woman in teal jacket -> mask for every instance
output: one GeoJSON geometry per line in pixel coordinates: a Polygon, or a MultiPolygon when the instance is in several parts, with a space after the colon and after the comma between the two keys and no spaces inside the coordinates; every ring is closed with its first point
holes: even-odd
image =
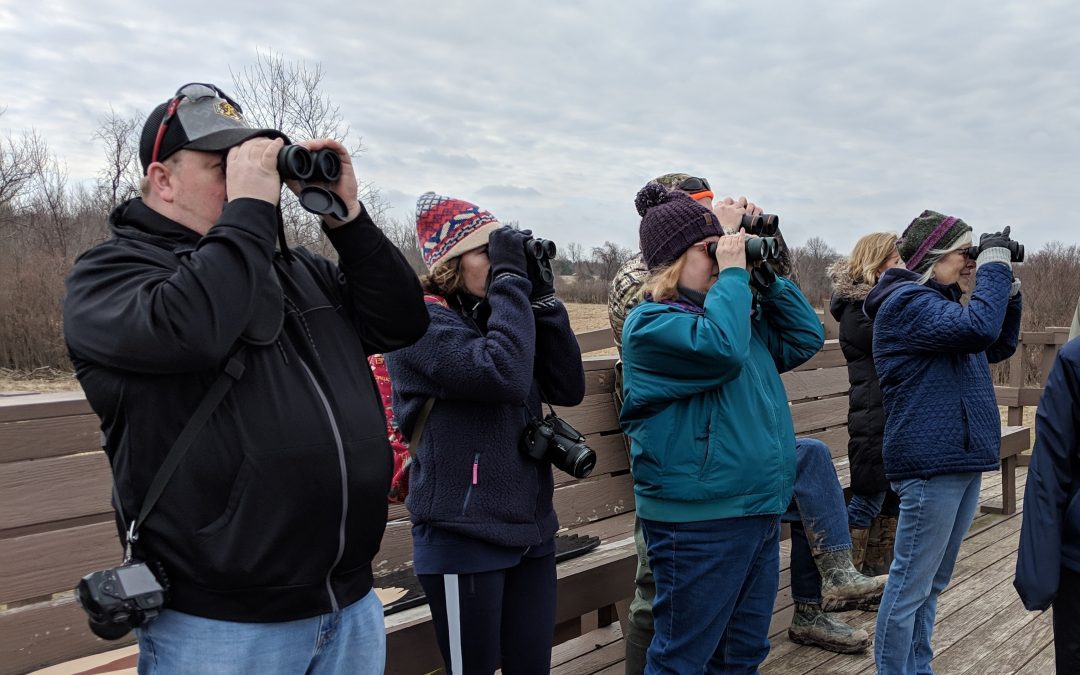
{"type": "Polygon", "coordinates": [[[654,609],[655,635],[647,655],[646,673],[681,673],[719,670],[753,672],[769,652],[767,634],[778,583],[779,517],[790,503],[795,469],[795,436],[780,373],[809,360],[820,348],[825,337],[816,314],[795,285],[763,268],[748,268],[745,255],[746,233],[723,236],[722,225],[734,230],[745,210],[758,211],[756,206],[718,205],[716,215],[684,194],[650,183],[637,194],[636,204],[642,217],[639,243],[651,276],[644,286],[645,300],[631,311],[623,328],[624,400],[620,422],[630,439],[636,502],[657,587],[654,609]],[[708,254],[708,244],[716,242],[715,257],[708,254]]]}

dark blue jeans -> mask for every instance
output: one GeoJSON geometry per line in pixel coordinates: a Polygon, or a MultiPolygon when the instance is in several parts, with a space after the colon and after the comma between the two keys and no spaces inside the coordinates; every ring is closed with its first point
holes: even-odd
{"type": "Polygon", "coordinates": [[[646,674],[725,673],[755,673],[769,652],[768,630],[778,586],[779,556],[779,518],[775,516],[748,516],[737,518],[681,523],[670,523],[641,519],[656,588],[653,610],[655,633],[647,653],[646,674]]]}
{"type": "Polygon", "coordinates": [[[782,521],[791,524],[792,536],[791,561],[791,583],[793,599],[799,602],[819,603],[821,579],[812,556],[851,548],[847,509],[828,446],[814,438],[803,438],[796,441],[796,455],[797,463],[793,498],[788,510],[782,517],[782,521]]]}

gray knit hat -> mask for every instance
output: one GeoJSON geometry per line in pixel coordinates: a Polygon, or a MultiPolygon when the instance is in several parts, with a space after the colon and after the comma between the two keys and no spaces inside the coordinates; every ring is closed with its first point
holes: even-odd
{"type": "Polygon", "coordinates": [[[904,231],[898,244],[898,251],[908,270],[923,274],[939,260],[940,256],[928,255],[931,250],[944,250],[950,248],[959,241],[964,234],[972,232],[972,228],[961,219],[925,209],[918,217],[914,219],[904,231]]]}
{"type": "Polygon", "coordinates": [[[669,190],[659,183],[651,181],[636,194],[635,205],[642,218],[639,231],[639,246],[649,271],[671,264],[688,248],[696,242],[711,236],[723,236],[722,227],[712,211],[699,203],[685,193],[677,190],[669,190]]]}

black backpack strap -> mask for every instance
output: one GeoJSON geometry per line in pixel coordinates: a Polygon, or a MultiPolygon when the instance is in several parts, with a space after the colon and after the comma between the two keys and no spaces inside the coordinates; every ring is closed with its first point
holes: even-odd
{"type": "Polygon", "coordinates": [[[174,442],[161,466],[154,477],[137,518],[130,525],[127,532],[127,546],[126,557],[131,558],[132,546],[138,539],[139,530],[161,496],[170,479],[210,416],[223,399],[235,381],[239,380],[245,369],[246,345],[242,345],[229,358],[223,371],[209,388],[198,406],[174,442]]]}

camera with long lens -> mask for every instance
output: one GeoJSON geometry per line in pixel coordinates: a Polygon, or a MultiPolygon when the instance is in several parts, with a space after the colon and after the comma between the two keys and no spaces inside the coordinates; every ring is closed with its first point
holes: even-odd
{"type": "Polygon", "coordinates": [[[277,155],[277,169],[282,180],[297,180],[303,185],[298,198],[302,207],[309,212],[321,215],[332,215],[343,221],[347,216],[348,208],[343,199],[333,191],[321,186],[306,184],[310,182],[334,183],[341,177],[341,161],[336,151],[330,148],[323,148],[314,153],[302,146],[289,144],[282,147],[277,155]]]}
{"type": "MultiPolygon", "coordinates": [[[[759,237],[755,236],[746,240],[745,249],[747,262],[753,264],[775,260],[779,257],[780,251],[779,241],[773,237],[759,237]]],[[[717,242],[713,242],[708,245],[707,250],[710,257],[716,257],[717,242]]]]}
{"type": "Polygon", "coordinates": [[[89,627],[94,634],[103,639],[110,640],[118,639],[157,616],[162,610],[166,600],[168,585],[163,570],[158,569],[156,574],[146,562],[130,561],[120,566],[91,573],[82,578],[75,589],[75,598],[89,617],[89,627]]]}
{"type": "Polygon", "coordinates": [[[773,237],[777,234],[779,227],[779,217],[774,214],[764,214],[754,215],[743,213],[741,221],[740,228],[744,228],[748,234],[763,237],[773,237]]]}
{"type": "Polygon", "coordinates": [[[555,278],[551,262],[557,254],[557,249],[554,241],[538,238],[530,238],[525,240],[524,246],[530,269],[540,276],[544,282],[551,284],[555,278]]]}
{"type": "Polygon", "coordinates": [[[520,448],[523,453],[537,460],[548,461],[556,467],[579,480],[588,477],[596,465],[596,453],[586,444],[583,436],[567,422],[551,412],[543,419],[534,419],[527,425],[520,442],[520,448]]]}
{"type": "MultiPolygon", "coordinates": [[[[1009,240],[1006,246],[1010,252],[1010,261],[1014,263],[1020,263],[1024,262],[1025,252],[1024,245],[1018,242],[1009,240]]],[[[980,246],[973,246],[965,250],[965,254],[972,260],[976,260],[980,252],[980,246]]]]}

